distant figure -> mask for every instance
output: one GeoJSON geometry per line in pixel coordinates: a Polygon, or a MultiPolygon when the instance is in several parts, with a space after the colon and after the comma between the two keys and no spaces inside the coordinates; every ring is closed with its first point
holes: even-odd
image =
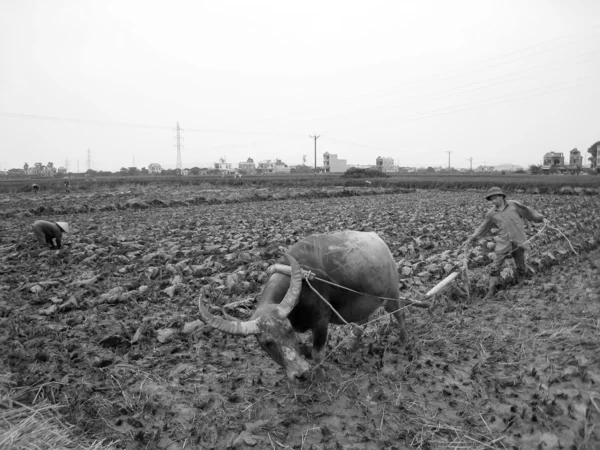
{"type": "Polygon", "coordinates": [[[36,194],[37,194],[39,190],[39,185],[35,184],[32,185],[32,189],[35,195],[36,194]]]}
{"type": "Polygon", "coordinates": [[[69,227],[67,222],[51,222],[40,220],[33,223],[33,230],[34,236],[39,243],[45,246],[49,245],[53,249],[61,249],[62,232],[69,233],[69,227]]]}
{"type": "Polygon", "coordinates": [[[70,192],[71,186],[71,184],[69,180],[67,179],[66,178],[64,182],[65,190],[66,192],[70,192]]]}

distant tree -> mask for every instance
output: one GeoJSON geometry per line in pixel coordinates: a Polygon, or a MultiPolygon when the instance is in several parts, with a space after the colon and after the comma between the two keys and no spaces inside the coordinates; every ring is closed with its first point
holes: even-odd
{"type": "Polygon", "coordinates": [[[516,170],[515,173],[520,174],[524,174],[526,173],[524,169],[520,168],[516,170]]]}
{"type": "Polygon", "coordinates": [[[314,171],[314,167],[308,166],[304,164],[300,165],[296,165],[290,169],[290,173],[313,173],[314,171]]]}
{"type": "Polygon", "coordinates": [[[537,165],[531,165],[529,168],[530,173],[533,174],[539,174],[541,171],[541,167],[537,165]]]}
{"type": "Polygon", "coordinates": [[[587,151],[592,156],[588,157],[588,159],[591,163],[591,167],[593,168],[597,168],[597,154],[598,148],[600,145],[600,141],[598,141],[592,145],[587,151]]]}
{"type": "Polygon", "coordinates": [[[557,166],[551,166],[549,169],[549,173],[552,174],[557,174],[558,172],[558,170],[557,166]]]}
{"type": "Polygon", "coordinates": [[[29,166],[27,162],[25,163],[24,164],[23,168],[25,172],[26,174],[29,168],[29,166]]]}
{"type": "Polygon", "coordinates": [[[22,176],[26,174],[25,169],[13,168],[7,171],[7,174],[10,176],[22,176]]]}
{"type": "Polygon", "coordinates": [[[199,167],[194,167],[190,169],[190,173],[193,175],[200,175],[201,171],[199,167]]]}
{"type": "Polygon", "coordinates": [[[353,167],[346,170],[346,172],[341,176],[344,178],[386,178],[390,176],[385,173],[375,169],[362,169],[353,167]]]}
{"type": "Polygon", "coordinates": [[[128,170],[128,175],[131,176],[135,176],[140,174],[140,172],[138,168],[136,167],[129,167],[128,170]]]}
{"type": "Polygon", "coordinates": [[[128,173],[128,168],[124,167],[123,167],[119,170],[119,174],[122,175],[127,175],[128,173]]]}
{"type": "Polygon", "coordinates": [[[161,175],[171,176],[176,175],[175,169],[164,169],[161,171],[161,175]]]}
{"type": "Polygon", "coordinates": [[[435,173],[435,169],[433,167],[429,166],[428,168],[427,166],[426,173],[435,173]]]}
{"type": "Polygon", "coordinates": [[[149,173],[149,171],[146,167],[142,167],[140,170],[141,174],[146,175],[150,174],[149,173]]]}

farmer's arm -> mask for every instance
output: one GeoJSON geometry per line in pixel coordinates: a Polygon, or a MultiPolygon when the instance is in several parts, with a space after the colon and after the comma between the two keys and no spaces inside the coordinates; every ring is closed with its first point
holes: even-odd
{"type": "Polygon", "coordinates": [[[514,201],[514,204],[520,216],[530,221],[537,222],[543,222],[545,218],[542,214],[531,208],[517,201],[514,201]]]}
{"type": "Polygon", "coordinates": [[[491,214],[488,213],[482,223],[475,231],[467,240],[467,243],[471,243],[476,239],[485,235],[490,231],[494,224],[491,218],[491,214]]]}

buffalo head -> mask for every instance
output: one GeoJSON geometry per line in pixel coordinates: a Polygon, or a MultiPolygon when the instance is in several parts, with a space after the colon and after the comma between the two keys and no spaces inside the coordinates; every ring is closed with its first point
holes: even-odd
{"type": "Polygon", "coordinates": [[[288,254],[286,255],[291,267],[290,285],[281,303],[277,304],[264,304],[257,310],[249,321],[243,322],[236,322],[223,319],[212,315],[204,306],[200,296],[199,301],[200,316],[206,323],[216,329],[229,334],[242,336],[255,335],[260,345],[274,361],[283,367],[289,380],[294,381],[307,379],[310,371],[309,365],[302,357],[300,353],[296,335],[287,317],[298,302],[302,286],[302,271],[296,260],[288,254]]]}

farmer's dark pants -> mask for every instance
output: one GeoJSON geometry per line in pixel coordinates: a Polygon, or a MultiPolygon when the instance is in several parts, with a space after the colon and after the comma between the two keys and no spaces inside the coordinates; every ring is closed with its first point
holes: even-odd
{"type": "Polygon", "coordinates": [[[525,254],[525,249],[513,243],[512,242],[512,246],[507,248],[505,252],[500,253],[496,253],[496,257],[495,261],[491,264],[490,276],[494,277],[498,277],[504,264],[505,260],[511,257],[514,259],[517,269],[517,273],[521,275],[526,275],[525,254]]]}

